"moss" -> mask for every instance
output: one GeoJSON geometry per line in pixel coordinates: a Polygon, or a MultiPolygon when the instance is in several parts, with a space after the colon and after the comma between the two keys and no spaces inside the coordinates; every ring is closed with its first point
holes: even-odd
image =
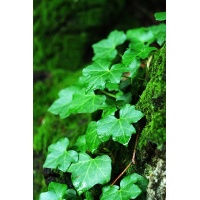
{"type": "Polygon", "coordinates": [[[147,74],[146,81],[146,88],[143,92],[136,106],[136,108],[140,110],[145,114],[146,120],[146,125],[142,131],[138,146],[139,149],[142,149],[142,147],[146,146],[149,141],[157,145],[158,149],[162,147],[166,140],[166,79],[165,81],[166,73],[166,46],[164,45],[159,51],[155,53],[147,74]]]}
{"type": "Polygon", "coordinates": [[[67,137],[70,141],[70,146],[73,146],[78,136],[85,133],[86,128],[88,123],[89,123],[90,116],[89,114],[85,114],[73,115],[66,119],[61,120],[59,116],[56,116],[48,112],[42,122],[42,124],[38,129],[37,133],[34,138],[34,142],[33,145],[34,151],[39,152],[43,151],[43,154],[46,154],[48,146],[52,143],[54,143],[63,137],[67,137]]]}

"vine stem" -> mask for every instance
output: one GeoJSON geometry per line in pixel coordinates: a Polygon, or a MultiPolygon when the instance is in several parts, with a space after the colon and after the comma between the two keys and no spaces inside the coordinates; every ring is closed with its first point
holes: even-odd
{"type": "Polygon", "coordinates": [[[136,163],[135,160],[136,148],[138,140],[139,134],[137,134],[136,137],[134,148],[131,162],[127,165],[127,166],[120,174],[112,183],[111,186],[113,186],[117,181],[127,170],[131,165],[136,163]]]}
{"type": "Polygon", "coordinates": [[[116,99],[116,96],[103,90],[101,90],[101,92],[111,97],[116,99]]]}

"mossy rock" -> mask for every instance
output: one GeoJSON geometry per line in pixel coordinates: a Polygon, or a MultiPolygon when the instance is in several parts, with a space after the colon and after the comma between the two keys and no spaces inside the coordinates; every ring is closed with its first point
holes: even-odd
{"type": "Polygon", "coordinates": [[[144,113],[146,120],[146,125],[142,131],[138,145],[138,148],[141,149],[146,146],[149,141],[157,145],[157,148],[162,148],[163,145],[165,145],[166,137],[166,46],[164,45],[160,50],[153,55],[153,59],[149,68],[147,72],[146,83],[146,87],[141,96],[137,104],[136,103],[136,108],[144,113]]]}

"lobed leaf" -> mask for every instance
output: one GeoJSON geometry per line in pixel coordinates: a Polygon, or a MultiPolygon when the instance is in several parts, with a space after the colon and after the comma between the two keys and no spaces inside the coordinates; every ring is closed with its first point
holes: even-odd
{"type": "Polygon", "coordinates": [[[99,184],[103,184],[107,183],[110,179],[111,175],[111,160],[108,155],[99,156],[93,159],[88,155],[85,153],[80,153],[79,155],[79,159],[77,163],[74,163],[69,167],[68,172],[72,172],[72,182],[77,191],[79,195],[93,187],[94,185],[99,184]]]}
{"type": "Polygon", "coordinates": [[[122,58],[122,62],[127,66],[133,63],[134,61],[135,63],[135,59],[139,58],[144,59],[148,57],[149,53],[155,50],[156,50],[158,49],[154,47],[150,47],[139,41],[136,41],[130,44],[130,49],[126,50],[123,55],[122,58]]]}
{"type": "Polygon", "coordinates": [[[93,91],[86,93],[84,88],[80,89],[79,87],[70,87],[63,90],[59,93],[59,99],[58,99],[52,104],[48,110],[49,111],[54,114],[59,114],[61,118],[62,119],[63,119],[75,113],[91,113],[99,109],[100,109],[106,98],[104,95],[95,95],[93,91]]]}
{"type": "Polygon", "coordinates": [[[48,153],[47,157],[43,166],[45,168],[58,169],[64,172],[66,172],[70,165],[73,163],[78,161],[78,154],[76,151],[72,150],[66,151],[68,150],[66,150],[69,144],[69,142],[68,138],[61,138],[57,143],[51,144],[48,148],[48,153]]]}
{"type": "Polygon", "coordinates": [[[83,69],[83,75],[87,77],[88,78],[84,81],[87,83],[87,90],[104,89],[107,82],[112,83],[119,83],[123,72],[129,71],[129,68],[122,64],[117,64],[113,65],[110,69],[110,66],[111,62],[110,62],[100,59],[96,61],[91,65],[90,65],[83,69]]]}
{"type": "Polygon", "coordinates": [[[67,187],[65,184],[55,183],[57,182],[51,182],[48,187],[48,192],[44,192],[40,194],[39,200],[62,200],[65,193],[66,193],[67,187]]]}
{"type": "Polygon", "coordinates": [[[126,176],[126,177],[122,179],[120,183],[120,187],[115,185],[111,186],[105,186],[102,190],[102,194],[100,198],[100,200],[125,200],[134,199],[140,195],[141,193],[145,191],[143,187],[141,190],[140,186],[142,185],[142,188],[144,185],[146,189],[148,183],[147,179],[146,179],[139,175],[135,173],[134,174],[126,176]],[[139,182],[139,186],[138,184],[139,182]]]}
{"type": "Polygon", "coordinates": [[[92,60],[94,61],[99,59],[103,59],[106,60],[111,61],[116,57],[117,53],[116,46],[122,44],[123,44],[126,39],[126,36],[124,32],[122,31],[113,30],[109,35],[107,39],[104,39],[97,43],[92,45],[94,52],[95,55],[93,56],[92,60]]]}
{"type": "Polygon", "coordinates": [[[132,29],[127,31],[126,36],[127,34],[127,39],[131,41],[131,42],[138,41],[138,40],[142,42],[143,43],[148,42],[152,42],[154,38],[154,35],[150,29],[148,28],[141,27],[141,28],[132,29]]]}
{"type": "Polygon", "coordinates": [[[120,117],[119,119],[112,115],[107,115],[109,116],[104,117],[97,122],[97,133],[102,142],[108,141],[111,136],[114,141],[117,141],[122,144],[126,146],[127,146],[132,134],[137,132],[131,123],[135,123],[143,117],[143,115],[141,111],[135,110],[135,106],[131,106],[130,104],[127,104],[123,106],[120,111],[120,117]]]}

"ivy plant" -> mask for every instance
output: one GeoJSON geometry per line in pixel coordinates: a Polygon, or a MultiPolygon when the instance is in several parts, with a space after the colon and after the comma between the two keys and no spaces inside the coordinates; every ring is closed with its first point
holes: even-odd
{"type": "MultiPolygon", "coordinates": [[[[124,200],[140,198],[141,194],[145,193],[148,183],[147,179],[136,173],[131,174],[124,176],[125,170],[111,184],[113,159],[108,150],[107,152],[102,150],[109,141],[123,145],[126,149],[134,133],[137,135],[135,142],[132,159],[126,169],[135,163],[135,155],[138,136],[136,126],[139,120],[144,117],[143,113],[135,108],[133,99],[137,99],[137,88],[134,87],[136,82],[146,71],[148,66],[143,66],[140,64],[144,61],[149,64],[149,57],[165,42],[166,32],[166,27],[165,23],[159,23],[161,24],[148,27],[143,27],[127,30],[126,32],[119,30],[115,30],[110,33],[107,38],[100,41],[92,46],[94,53],[91,64],[82,69],[82,75],[78,80],[76,84],[61,90],[58,99],[53,102],[48,111],[55,115],[59,115],[62,120],[73,114],[84,113],[98,114],[98,118],[93,118],[88,125],[84,135],[80,136],[75,144],[73,149],[68,149],[69,142],[68,138],[62,138],[57,142],[49,146],[46,160],[43,167],[48,168],[70,174],[72,186],[70,189],[66,184],[61,183],[51,182],[48,187],[48,192],[41,193],[40,200],[82,199],[90,200],[94,199],[92,189],[98,185],[102,189],[102,193],[97,197],[102,200],[124,200]],[[116,185],[117,180],[123,176],[120,185],[116,185]],[[119,52],[118,46],[122,46],[123,52],[119,52]]],[[[165,21],[166,13],[155,13],[156,20],[161,21],[165,21]]]]}

